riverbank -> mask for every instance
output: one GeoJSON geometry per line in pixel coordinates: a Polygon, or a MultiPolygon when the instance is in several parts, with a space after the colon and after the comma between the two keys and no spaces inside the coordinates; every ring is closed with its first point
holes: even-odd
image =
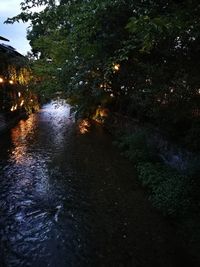
{"type": "Polygon", "coordinates": [[[149,199],[155,208],[157,209],[174,224],[176,229],[186,246],[197,261],[200,261],[198,250],[200,246],[200,234],[199,227],[200,218],[199,214],[200,200],[199,194],[200,186],[199,179],[200,155],[197,153],[190,152],[167,139],[160,131],[151,125],[141,124],[137,121],[118,114],[113,114],[105,121],[105,128],[111,133],[114,138],[114,143],[120,148],[121,152],[136,167],[138,179],[147,190],[149,194],[149,199]]]}

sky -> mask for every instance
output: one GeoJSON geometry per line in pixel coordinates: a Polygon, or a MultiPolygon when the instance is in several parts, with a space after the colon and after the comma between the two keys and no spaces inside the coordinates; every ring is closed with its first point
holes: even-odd
{"type": "Polygon", "coordinates": [[[0,36],[2,36],[10,40],[10,42],[8,42],[0,41],[0,43],[2,43],[7,44],[12,46],[20,53],[24,55],[26,55],[28,51],[32,50],[27,39],[26,38],[26,30],[29,25],[28,23],[17,23],[17,22],[13,24],[4,24],[4,22],[8,17],[12,17],[20,13],[20,4],[23,0],[0,0],[0,36]]]}

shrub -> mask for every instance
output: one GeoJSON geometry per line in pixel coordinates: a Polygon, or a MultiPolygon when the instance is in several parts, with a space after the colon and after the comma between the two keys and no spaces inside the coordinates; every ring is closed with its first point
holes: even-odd
{"type": "Polygon", "coordinates": [[[163,215],[178,216],[184,215],[191,205],[191,190],[193,185],[192,180],[190,175],[187,176],[180,173],[176,170],[171,167],[167,166],[159,159],[155,149],[147,140],[149,130],[139,130],[131,134],[127,135],[121,135],[117,142],[115,142],[122,150],[124,155],[126,156],[137,166],[138,176],[143,185],[148,187],[150,190],[150,199],[155,207],[162,211],[163,215]]]}
{"type": "Polygon", "coordinates": [[[166,215],[171,215],[173,216],[182,215],[186,212],[189,207],[190,202],[189,197],[190,186],[189,185],[189,179],[188,177],[178,173],[177,171],[160,163],[142,163],[137,166],[140,181],[141,180],[142,184],[147,186],[151,189],[151,193],[150,198],[154,206],[162,211],[166,215]]]}
{"type": "Polygon", "coordinates": [[[131,134],[127,135],[123,135],[115,142],[123,152],[123,154],[136,164],[140,162],[155,161],[156,157],[156,154],[153,147],[147,142],[147,137],[148,131],[146,130],[139,130],[131,134]]]}

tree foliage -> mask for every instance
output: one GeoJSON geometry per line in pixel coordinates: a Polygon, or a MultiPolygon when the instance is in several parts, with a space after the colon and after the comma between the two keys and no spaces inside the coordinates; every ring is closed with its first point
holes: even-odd
{"type": "Polygon", "coordinates": [[[198,72],[200,61],[200,5],[198,0],[171,0],[167,1],[151,0],[60,0],[25,0],[21,5],[22,13],[6,21],[10,23],[17,21],[31,21],[31,27],[28,31],[28,38],[32,47],[32,54],[38,59],[34,64],[35,72],[43,76],[43,81],[51,81],[53,85],[52,91],[63,90],[65,94],[79,110],[81,114],[90,114],[100,105],[131,116],[136,116],[141,120],[151,121],[160,126],[168,125],[171,130],[174,126],[186,133],[191,126],[199,131],[199,119],[200,77],[198,72]],[[31,7],[41,6],[45,8],[40,12],[33,12],[31,7]]]}

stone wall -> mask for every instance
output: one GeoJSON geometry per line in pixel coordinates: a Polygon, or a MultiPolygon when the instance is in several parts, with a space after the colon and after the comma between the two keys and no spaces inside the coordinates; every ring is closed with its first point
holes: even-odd
{"type": "Polygon", "coordinates": [[[158,129],[153,126],[146,123],[141,124],[139,121],[123,115],[116,113],[112,114],[108,117],[105,124],[105,128],[114,135],[118,133],[123,133],[130,134],[142,129],[147,130],[148,128],[148,136],[147,140],[155,149],[157,153],[164,163],[180,171],[181,172],[190,174],[190,172],[196,173],[198,169],[200,172],[200,153],[195,153],[191,152],[184,148],[179,145],[177,145],[171,141],[158,129]]]}

